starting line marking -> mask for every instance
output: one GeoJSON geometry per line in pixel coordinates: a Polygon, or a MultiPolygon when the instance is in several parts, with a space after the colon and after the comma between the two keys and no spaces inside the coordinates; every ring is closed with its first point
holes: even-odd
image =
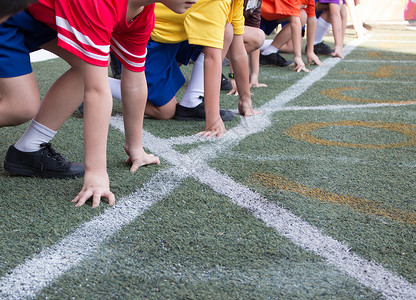
{"type": "MultiPolygon", "coordinates": [[[[122,199],[113,207],[106,210],[103,214],[84,224],[72,234],[65,238],[59,243],[49,248],[22,264],[0,279],[1,296],[11,299],[20,299],[24,297],[35,297],[41,290],[98,249],[102,242],[145,211],[157,201],[164,198],[178,185],[185,176],[191,176],[210,187],[215,191],[230,198],[234,203],[251,211],[253,215],[260,219],[268,226],[273,228],[296,244],[324,258],[328,264],[336,267],[372,290],[380,292],[388,298],[395,299],[408,299],[416,295],[416,288],[401,277],[392,273],[376,263],[368,261],[349,251],[348,247],[328,236],[288,211],[268,201],[246,187],[235,182],[229,177],[209,167],[206,162],[216,156],[218,152],[235,144],[245,137],[263,130],[271,124],[270,117],[280,107],[302,94],[314,83],[322,78],[341,60],[332,58],[325,61],[325,65],[316,69],[261,108],[264,114],[250,118],[238,126],[228,131],[223,138],[212,144],[199,146],[187,155],[174,151],[169,140],[160,139],[147,132],[143,133],[144,146],[172,164],[177,168],[159,172],[151,181],[136,193],[122,199]],[[163,182],[164,190],[154,188],[163,182]]],[[[364,39],[351,41],[344,49],[345,57],[364,39]]],[[[122,129],[122,119],[112,118],[111,125],[122,129]]]]}

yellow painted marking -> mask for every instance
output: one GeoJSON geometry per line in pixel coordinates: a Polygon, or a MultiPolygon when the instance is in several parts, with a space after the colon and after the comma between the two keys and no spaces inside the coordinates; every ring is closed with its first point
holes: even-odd
{"type": "Polygon", "coordinates": [[[404,72],[395,73],[396,68],[397,69],[404,70],[411,70],[415,71],[416,69],[416,68],[404,67],[400,67],[389,65],[384,65],[386,66],[381,66],[374,72],[361,72],[357,71],[353,72],[347,71],[342,71],[339,73],[344,74],[363,74],[371,76],[377,78],[387,78],[396,75],[403,75],[416,76],[416,72],[410,73],[402,73],[404,72]]]}
{"type": "Polygon", "coordinates": [[[380,52],[372,51],[367,53],[369,57],[377,58],[381,58],[393,60],[402,60],[409,59],[409,56],[400,56],[382,55],[380,52]]]}
{"type": "Polygon", "coordinates": [[[313,143],[329,146],[351,147],[356,148],[369,148],[373,149],[396,148],[407,147],[416,145],[416,133],[413,129],[413,125],[409,124],[391,123],[365,121],[339,121],[337,122],[305,123],[296,125],[288,129],[285,133],[293,138],[313,143]],[[359,126],[363,127],[376,128],[393,131],[404,135],[408,138],[406,141],[387,144],[367,144],[349,143],[326,140],[320,139],[308,133],[317,129],[332,126],[359,126]]]}
{"type": "Polygon", "coordinates": [[[378,100],[372,99],[368,99],[358,98],[347,96],[341,93],[353,90],[363,90],[367,88],[361,87],[342,87],[340,88],[326,89],[321,91],[321,94],[324,96],[335,99],[346,101],[360,102],[371,103],[381,103],[402,104],[416,104],[416,100],[412,99],[413,100],[401,101],[378,100]]]}
{"type": "Polygon", "coordinates": [[[290,181],[281,177],[269,174],[259,173],[253,173],[253,179],[262,186],[273,188],[290,192],[315,199],[325,202],[340,204],[348,207],[358,212],[383,217],[413,225],[416,225],[416,213],[408,212],[394,208],[369,200],[353,196],[345,196],[323,190],[316,188],[311,188],[294,181],[290,181]]]}

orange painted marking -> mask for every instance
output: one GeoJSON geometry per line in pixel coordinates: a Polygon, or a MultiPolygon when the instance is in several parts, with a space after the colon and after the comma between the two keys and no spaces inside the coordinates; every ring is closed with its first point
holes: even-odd
{"type": "Polygon", "coordinates": [[[321,189],[308,187],[297,182],[288,180],[274,175],[261,173],[253,173],[252,179],[261,185],[267,187],[294,193],[304,196],[319,200],[320,201],[338,204],[346,206],[355,211],[362,213],[388,218],[392,220],[414,225],[416,225],[416,213],[408,212],[387,206],[383,204],[354,196],[345,196],[329,192],[321,189]]]}
{"type": "Polygon", "coordinates": [[[412,124],[386,123],[382,122],[360,121],[340,121],[336,122],[331,122],[309,123],[298,124],[288,129],[285,133],[293,138],[313,143],[329,146],[351,147],[356,148],[363,148],[378,149],[407,147],[416,146],[416,133],[412,124]],[[368,144],[348,143],[319,139],[308,132],[310,132],[317,129],[327,127],[331,127],[333,126],[357,126],[382,129],[396,132],[406,136],[408,140],[401,142],[386,144],[368,144]]]}
{"type": "Polygon", "coordinates": [[[388,65],[386,66],[381,66],[374,72],[356,72],[342,71],[339,73],[344,74],[363,74],[371,76],[377,78],[387,78],[396,75],[403,75],[416,76],[416,72],[411,73],[402,73],[404,72],[396,73],[395,71],[396,69],[403,70],[414,70],[416,71],[416,68],[402,67],[388,65]]]}
{"type": "Polygon", "coordinates": [[[371,103],[381,103],[402,104],[416,104],[416,99],[413,99],[405,101],[378,100],[372,99],[355,98],[355,97],[346,96],[341,93],[353,90],[363,90],[367,88],[361,87],[342,87],[340,88],[326,89],[321,91],[321,94],[324,96],[335,99],[346,101],[360,102],[371,103]]]}

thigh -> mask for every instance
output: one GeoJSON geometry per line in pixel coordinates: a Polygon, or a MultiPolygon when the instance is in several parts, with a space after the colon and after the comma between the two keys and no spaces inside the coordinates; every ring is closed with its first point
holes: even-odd
{"type": "Polygon", "coordinates": [[[41,48],[49,51],[53,53],[61,58],[67,62],[70,66],[74,68],[81,67],[84,62],[83,60],[70,52],[58,46],[57,43],[58,39],[57,38],[40,46],[41,48]]]}

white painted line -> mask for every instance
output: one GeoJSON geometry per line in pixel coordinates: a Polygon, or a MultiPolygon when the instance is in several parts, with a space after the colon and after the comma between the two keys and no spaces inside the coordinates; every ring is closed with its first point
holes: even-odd
{"type": "Polygon", "coordinates": [[[407,64],[416,64],[416,60],[376,60],[376,58],[373,60],[358,60],[348,59],[344,59],[344,62],[359,63],[376,63],[378,64],[382,63],[389,64],[402,64],[400,63],[407,64]]]}
{"type": "MultiPolygon", "coordinates": [[[[235,182],[230,178],[210,168],[206,162],[246,137],[266,129],[271,123],[270,118],[279,108],[303,93],[314,83],[326,75],[340,60],[332,59],[324,61],[326,65],[314,70],[293,86],[262,107],[263,114],[248,119],[240,125],[226,133],[224,137],[216,142],[200,146],[186,155],[173,151],[171,141],[158,138],[147,132],[143,134],[144,146],[172,164],[177,168],[161,172],[154,177],[151,182],[137,193],[120,200],[116,206],[107,210],[100,216],[85,224],[58,244],[47,249],[18,267],[0,280],[0,290],[5,298],[18,299],[25,297],[34,297],[41,290],[89,255],[96,251],[103,242],[122,227],[132,221],[157,201],[167,196],[180,182],[185,176],[190,175],[219,193],[227,196],[236,204],[249,210],[266,224],[305,249],[313,252],[327,260],[327,262],[374,290],[382,293],[389,299],[407,299],[416,295],[416,289],[404,279],[388,271],[381,266],[365,260],[350,252],[347,246],[323,234],[318,230],[291,213],[268,201],[249,189],[235,182]]],[[[351,52],[358,41],[357,39],[343,49],[346,56],[351,52]]],[[[113,117],[111,124],[122,130],[122,119],[113,117]]]]}
{"type": "Polygon", "coordinates": [[[397,43],[412,44],[416,44],[416,40],[385,40],[379,39],[381,40],[375,39],[371,39],[370,42],[374,42],[389,43],[397,43]]]}
{"type": "MultiPolygon", "coordinates": [[[[320,81],[323,82],[351,82],[364,83],[381,84],[387,84],[385,83],[394,84],[407,85],[411,84],[413,85],[414,84],[414,80],[404,81],[395,81],[391,80],[391,81],[375,79],[367,79],[363,80],[353,79],[326,79],[324,78],[320,81]]],[[[402,74],[397,74],[400,75],[402,74]]]]}
{"type": "Polygon", "coordinates": [[[412,100],[412,103],[394,103],[390,102],[382,103],[356,104],[358,105],[351,104],[341,105],[335,105],[313,106],[289,106],[278,109],[280,111],[305,111],[312,110],[310,111],[320,110],[324,111],[329,110],[336,111],[340,110],[353,109],[374,108],[385,107],[389,107],[412,106],[416,106],[415,100],[412,100]]]}
{"type": "Polygon", "coordinates": [[[123,227],[131,222],[158,201],[164,198],[174,189],[179,186],[184,177],[184,175],[176,170],[169,169],[161,171],[156,175],[146,184],[136,192],[119,200],[116,205],[108,209],[101,215],[84,224],[74,232],[55,245],[43,251],[31,259],[20,265],[7,275],[0,279],[0,299],[21,299],[33,297],[45,287],[76,265],[99,249],[100,245],[123,227]]]}

